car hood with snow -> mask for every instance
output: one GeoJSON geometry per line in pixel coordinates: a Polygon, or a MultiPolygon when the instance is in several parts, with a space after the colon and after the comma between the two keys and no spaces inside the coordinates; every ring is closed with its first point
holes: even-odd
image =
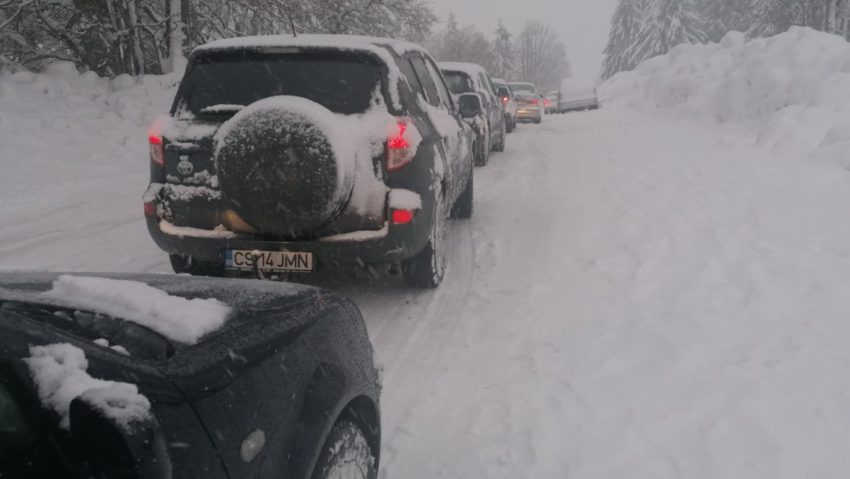
{"type": "MultiPolygon", "coordinates": [[[[25,391],[26,403],[40,403],[72,437],[95,450],[111,448],[84,431],[85,404],[110,421],[131,446],[137,434],[153,434],[168,446],[153,462],[168,460],[176,477],[221,477],[222,468],[248,474],[251,467],[227,456],[255,429],[261,426],[271,443],[296,452],[299,446],[291,443],[300,416],[314,407],[333,405],[363,394],[377,406],[377,379],[365,330],[357,308],[341,297],[317,288],[248,280],[218,280],[156,275],[61,275],[45,274],[0,274],[0,380],[13,382],[16,391],[25,391]],[[333,383],[334,392],[315,404],[302,402],[320,361],[346,381],[333,383]],[[291,397],[293,401],[275,405],[271,397],[291,397]],[[244,424],[254,414],[262,414],[256,425],[244,424]],[[204,431],[208,428],[220,431],[211,441],[204,431]]],[[[305,465],[292,463],[278,470],[302,470],[305,465]]],[[[300,458],[309,458],[312,451],[305,451],[300,458]]],[[[305,445],[317,442],[306,436],[305,445]]],[[[286,462],[287,458],[269,460],[286,462]]]]}

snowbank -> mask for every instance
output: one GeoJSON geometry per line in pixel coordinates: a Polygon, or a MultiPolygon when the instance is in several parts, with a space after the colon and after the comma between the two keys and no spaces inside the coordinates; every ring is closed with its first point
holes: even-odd
{"type": "Polygon", "coordinates": [[[137,323],[160,333],[173,340],[188,344],[195,344],[201,337],[221,327],[227,319],[231,311],[230,307],[220,301],[213,299],[188,299],[172,295],[141,282],[91,277],[82,277],[63,275],[56,280],[51,291],[44,293],[48,298],[60,301],[64,304],[106,314],[137,323]]]}
{"type": "Polygon", "coordinates": [[[685,116],[737,125],[744,123],[754,126],[758,145],[781,151],[807,155],[821,146],[850,143],[850,44],[840,37],[796,26],[787,32],[769,38],[746,40],[742,33],[731,32],[719,43],[677,46],[668,54],[650,59],[639,65],[634,71],[618,74],[601,86],[599,91],[603,100],[609,104],[644,110],[663,110],[685,116]]]}
{"type": "Polygon", "coordinates": [[[150,401],[138,392],[137,386],[130,384],[103,380],[94,378],[87,373],[88,362],[82,350],[69,344],[55,344],[46,346],[35,346],[30,348],[30,357],[25,359],[38,390],[39,397],[44,404],[60,415],[62,428],[70,429],[70,404],[76,398],[81,396],[103,413],[125,429],[130,427],[134,422],[146,419],[150,416],[150,401]]]}
{"type": "MultiPolygon", "coordinates": [[[[133,271],[142,258],[165,258],[147,235],[141,213],[141,196],[147,183],[149,172],[147,129],[153,119],[170,109],[179,75],[147,76],[135,79],[125,76],[110,80],[88,73],[79,74],[70,64],[55,63],[42,74],[0,71],[0,162],[4,170],[0,177],[0,225],[0,262],[6,268],[32,269],[42,253],[35,247],[46,238],[63,238],[64,254],[50,254],[55,259],[46,269],[79,268],[85,264],[88,270],[109,271],[133,271]],[[133,222],[133,231],[119,233],[113,225],[133,222]],[[98,250],[100,259],[93,263],[82,254],[98,250]],[[137,237],[146,240],[132,243],[132,248],[127,247],[137,237]]],[[[159,270],[167,270],[165,260],[159,270]]]]}

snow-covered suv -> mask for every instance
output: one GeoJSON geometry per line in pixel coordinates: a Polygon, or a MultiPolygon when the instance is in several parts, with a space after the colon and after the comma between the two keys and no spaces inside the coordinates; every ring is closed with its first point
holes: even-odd
{"type": "Polygon", "coordinates": [[[439,66],[445,76],[450,89],[455,94],[476,93],[480,96],[484,109],[485,124],[479,132],[479,136],[485,139],[481,144],[485,145],[478,155],[477,164],[482,167],[488,163],[490,151],[501,152],[505,149],[507,129],[502,104],[490,77],[484,68],[477,64],[453,62],[441,62],[439,66]]]}
{"type": "Polygon", "coordinates": [[[307,273],[344,264],[398,264],[406,281],[413,287],[437,287],[445,272],[445,226],[447,217],[469,218],[473,212],[473,133],[462,117],[481,114],[477,96],[463,98],[456,104],[432,58],[419,46],[393,40],[355,36],[248,37],[217,41],[195,49],[169,115],[156,122],[150,134],[151,183],[144,199],[149,231],[160,248],[170,254],[174,271],[210,275],[307,273]]]}

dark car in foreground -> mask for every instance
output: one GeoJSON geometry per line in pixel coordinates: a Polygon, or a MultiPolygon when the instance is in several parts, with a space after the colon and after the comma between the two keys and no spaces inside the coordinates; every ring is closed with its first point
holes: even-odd
{"type": "Polygon", "coordinates": [[[401,271],[409,286],[431,288],[440,285],[446,267],[445,240],[447,217],[466,218],[472,216],[474,133],[465,122],[434,61],[422,47],[389,39],[335,35],[299,35],[237,38],[217,41],[195,49],[169,115],[155,124],[150,134],[150,185],[144,199],[148,230],[159,247],[169,253],[175,272],[202,275],[287,275],[333,269],[347,265],[386,265],[390,271],[401,271]]]}
{"type": "Polygon", "coordinates": [[[33,274],[0,274],[0,477],[13,479],[88,478],[166,479],[171,478],[282,478],[321,479],[342,477],[377,478],[380,448],[379,381],[363,319],[351,301],[317,288],[260,281],[143,275],[108,276],[33,274]],[[226,321],[189,342],[175,340],[182,328],[193,335],[192,321],[202,321],[222,306],[226,321]],[[114,316],[115,308],[127,308],[125,317],[114,316]]]}

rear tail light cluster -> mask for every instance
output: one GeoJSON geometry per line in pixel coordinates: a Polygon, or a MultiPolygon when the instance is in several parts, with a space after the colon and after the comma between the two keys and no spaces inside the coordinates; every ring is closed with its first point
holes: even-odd
{"type": "Polygon", "coordinates": [[[508,96],[506,96],[502,97],[503,104],[504,103],[508,103],[510,99],[508,96]]]}
{"type": "Polygon", "coordinates": [[[387,171],[392,172],[400,170],[412,162],[415,152],[415,147],[413,144],[413,137],[419,134],[409,118],[397,118],[396,122],[390,126],[390,132],[388,136],[386,148],[387,153],[386,158],[386,165],[387,171]]]}
{"type": "Polygon", "coordinates": [[[148,136],[150,151],[150,160],[151,162],[160,166],[164,166],[164,150],[163,139],[157,124],[155,124],[150,128],[148,136]]]}
{"type": "Polygon", "coordinates": [[[155,217],[156,213],[156,207],[155,203],[149,202],[145,202],[144,205],[144,215],[151,218],[155,217]]]}
{"type": "Polygon", "coordinates": [[[539,100],[537,99],[532,99],[531,103],[534,105],[538,105],[539,104],[539,100]]]}
{"type": "Polygon", "coordinates": [[[412,222],[416,211],[404,209],[393,209],[392,212],[392,223],[396,225],[403,225],[408,224],[412,222]]]}

